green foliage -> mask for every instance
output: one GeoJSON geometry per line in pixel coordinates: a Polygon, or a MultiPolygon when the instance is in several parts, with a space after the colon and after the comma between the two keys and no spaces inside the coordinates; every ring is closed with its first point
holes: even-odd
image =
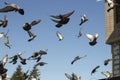
{"type": "Polygon", "coordinates": [[[17,69],[16,67],[16,70],[12,76],[11,80],[25,80],[23,76],[23,74],[22,70],[21,65],[18,65],[17,69]]]}

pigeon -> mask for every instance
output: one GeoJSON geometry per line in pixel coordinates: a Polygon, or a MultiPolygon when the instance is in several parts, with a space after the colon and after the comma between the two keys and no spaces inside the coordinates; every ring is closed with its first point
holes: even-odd
{"type": "Polygon", "coordinates": [[[5,43],[4,41],[5,46],[7,46],[10,50],[11,48],[11,46],[9,42],[9,37],[7,35],[9,31],[8,29],[8,31],[5,35],[4,33],[4,39],[5,43]]]}
{"type": "Polygon", "coordinates": [[[70,80],[81,80],[81,77],[79,77],[74,73],[71,74],[73,75],[70,75],[66,73],[65,72],[65,76],[70,80]]]}
{"type": "Polygon", "coordinates": [[[69,18],[75,11],[74,10],[65,14],[53,15],[50,16],[52,17],[56,19],[52,19],[51,20],[57,23],[56,26],[58,28],[62,27],[62,25],[67,24],[69,22],[70,18],[69,18]],[[60,19],[58,20],[54,20],[57,19],[60,19]]]}
{"type": "Polygon", "coordinates": [[[91,71],[91,75],[96,72],[97,69],[101,67],[99,65],[97,66],[91,71]]]}
{"type": "Polygon", "coordinates": [[[81,57],[77,56],[73,59],[75,60],[72,60],[71,64],[72,64],[76,61],[81,59],[87,56],[86,54],[85,56],[81,57]]]}
{"type": "Polygon", "coordinates": [[[79,33],[77,37],[78,37],[78,38],[82,36],[82,26],[79,31],[79,33]]]}
{"type": "Polygon", "coordinates": [[[42,20],[38,19],[33,21],[29,24],[30,23],[25,23],[23,24],[23,28],[26,32],[27,30],[28,36],[29,34],[30,39],[28,39],[28,42],[32,41],[36,36],[37,35],[35,35],[30,31],[32,27],[33,26],[41,22],[41,21],[42,20]]]}
{"type": "Polygon", "coordinates": [[[8,17],[6,16],[4,16],[4,21],[2,20],[0,20],[0,26],[3,26],[4,29],[8,24],[8,17]]]}
{"type": "Polygon", "coordinates": [[[18,14],[24,15],[24,9],[20,8],[19,6],[14,3],[9,3],[5,2],[5,4],[6,6],[0,9],[0,12],[4,12],[2,13],[14,11],[20,13],[18,14]]]}
{"type": "Polygon", "coordinates": [[[44,50],[40,50],[39,53],[41,55],[46,55],[48,50],[47,48],[44,52],[44,50]]]}
{"type": "Polygon", "coordinates": [[[86,18],[86,14],[85,14],[81,17],[81,21],[79,25],[81,26],[81,25],[87,21],[89,20],[86,18]]]}
{"type": "Polygon", "coordinates": [[[92,46],[94,46],[97,42],[97,38],[98,40],[99,34],[98,33],[94,34],[96,35],[86,34],[86,37],[90,40],[89,44],[92,46]]]}
{"type": "Polygon", "coordinates": [[[112,8],[113,10],[115,6],[119,6],[119,4],[117,3],[115,3],[111,0],[105,0],[106,3],[107,1],[109,8],[107,11],[108,13],[112,8]]]}
{"type": "Polygon", "coordinates": [[[8,59],[13,59],[8,63],[11,63],[16,64],[19,57],[19,56],[23,54],[25,52],[18,52],[20,53],[13,55],[15,56],[13,56],[8,59]]]}
{"type": "Polygon", "coordinates": [[[107,65],[108,65],[109,62],[113,60],[111,59],[106,59],[104,62],[105,67],[107,65]]]}
{"type": "Polygon", "coordinates": [[[0,75],[1,75],[5,74],[8,70],[5,68],[4,67],[8,60],[8,55],[5,55],[1,61],[0,62],[0,75]]]}
{"type": "Polygon", "coordinates": [[[45,64],[49,64],[44,62],[43,62],[39,62],[36,64],[35,65],[36,68],[39,64],[39,66],[44,66],[45,64]]]}
{"type": "Polygon", "coordinates": [[[106,76],[106,78],[109,78],[113,75],[108,71],[104,71],[100,73],[106,76]]]}
{"type": "Polygon", "coordinates": [[[26,61],[28,59],[22,58],[19,54],[18,56],[21,61],[21,64],[26,65],[27,64],[26,61]]]}
{"type": "Polygon", "coordinates": [[[8,60],[8,55],[6,54],[3,58],[1,62],[4,67],[7,62],[8,60]]]}
{"type": "Polygon", "coordinates": [[[57,30],[56,34],[60,42],[61,41],[64,39],[64,38],[62,34],[58,31],[57,30]]]}

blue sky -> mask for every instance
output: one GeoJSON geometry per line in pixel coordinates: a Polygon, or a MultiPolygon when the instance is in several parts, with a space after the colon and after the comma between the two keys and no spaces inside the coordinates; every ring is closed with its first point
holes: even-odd
{"type": "MultiPolygon", "coordinates": [[[[103,61],[111,57],[111,49],[109,45],[105,44],[105,26],[104,5],[104,1],[98,2],[94,0],[62,0],[64,1],[56,0],[24,0],[26,1],[18,0],[2,0],[0,4],[0,8],[5,7],[4,2],[15,3],[19,6],[24,9],[25,13],[24,15],[20,15],[20,14],[16,12],[0,13],[0,19],[3,19],[5,14],[6,15],[8,16],[9,23],[8,21],[8,26],[5,28],[0,27],[0,32],[7,32],[8,28],[9,30],[9,34],[8,34],[11,46],[11,49],[7,48],[4,44],[4,40],[2,38],[0,41],[0,60],[6,54],[8,54],[8,56],[12,56],[17,53],[22,51],[26,51],[27,52],[21,56],[26,57],[24,58],[31,56],[32,52],[42,50],[48,49],[48,54],[43,56],[41,60],[47,62],[48,64],[43,67],[39,67],[41,74],[41,80],[69,80],[65,77],[64,73],[72,74],[73,72],[82,77],[82,80],[89,80],[94,77],[98,79],[100,78],[104,78],[104,76],[100,73],[103,71],[110,71],[111,73],[111,64],[110,64],[106,66],[103,65],[103,61]],[[65,25],[60,28],[56,28],[54,22],[50,20],[50,15],[55,15],[62,14],[75,10],[74,15],[70,16],[70,20],[68,24],[65,25]],[[41,22],[37,25],[33,27],[31,31],[38,36],[34,40],[30,42],[26,42],[29,37],[27,33],[22,29],[22,25],[26,22],[30,23],[31,22],[36,19],[41,19],[41,22]],[[85,36],[86,33],[95,34],[96,32],[99,33],[98,43],[94,46],[89,46],[89,41],[85,36]],[[73,65],[70,64],[70,63],[76,55],[82,56],[87,55],[87,57],[78,61],[73,65]],[[85,12],[89,21],[87,22],[81,26],[79,26],[80,21],[81,17],[85,12]],[[58,41],[56,34],[57,31],[59,31],[63,34],[64,38],[62,41],[58,41]],[[91,71],[97,65],[101,66],[96,73],[91,76],[91,71]],[[83,34],[84,35],[79,38],[77,38],[77,37],[80,27],[83,27],[83,34]]],[[[8,68],[8,75],[11,76],[12,74],[16,69],[16,67],[20,64],[19,62],[15,65],[14,65],[7,63],[5,67],[8,68]]],[[[32,68],[35,63],[35,61],[27,61],[28,63],[27,65],[23,65],[22,67],[25,72],[28,69],[32,69],[32,68]]]]}

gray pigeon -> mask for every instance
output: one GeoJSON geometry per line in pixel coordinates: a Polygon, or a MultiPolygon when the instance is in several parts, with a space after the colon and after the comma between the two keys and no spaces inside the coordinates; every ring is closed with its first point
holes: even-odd
{"type": "Polygon", "coordinates": [[[78,37],[78,38],[82,36],[82,26],[79,31],[79,33],[77,37],[78,37]]]}
{"type": "Polygon", "coordinates": [[[13,11],[18,12],[22,15],[24,15],[24,9],[21,8],[17,5],[13,3],[9,3],[5,2],[5,4],[6,6],[0,9],[0,13],[1,12],[5,13],[3,12],[9,12],[13,11]]]}
{"type": "Polygon", "coordinates": [[[62,25],[67,24],[69,22],[70,18],[69,17],[76,11],[71,11],[73,12],[69,12],[65,14],[53,15],[50,16],[56,19],[50,19],[53,21],[57,23],[56,26],[58,28],[62,27],[62,25]],[[57,19],[59,20],[56,20],[57,19]]]}
{"type": "Polygon", "coordinates": [[[105,76],[107,77],[105,78],[109,78],[112,77],[112,74],[108,71],[104,71],[100,73],[103,74],[105,76]]]}
{"type": "Polygon", "coordinates": [[[88,55],[86,55],[82,57],[77,56],[71,61],[71,65],[72,64],[76,61],[81,59],[87,56],[88,55]]]}
{"type": "Polygon", "coordinates": [[[29,34],[30,39],[28,39],[29,42],[33,40],[36,36],[37,35],[35,35],[30,31],[32,27],[33,26],[41,22],[41,21],[42,20],[38,19],[33,21],[29,24],[30,23],[25,23],[23,24],[23,28],[26,32],[27,30],[28,36],[29,34]]]}
{"type": "Polygon", "coordinates": [[[44,62],[39,62],[35,64],[35,67],[40,66],[44,66],[44,65],[49,63],[44,62]]]}
{"type": "Polygon", "coordinates": [[[74,73],[71,74],[73,75],[70,75],[66,73],[65,72],[65,76],[70,80],[81,80],[81,77],[79,77],[74,73]]]}
{"type": "Polygon", "coordinates": [[[11,48],[11,46],[9,42],[9,37],[7,35],[9,31],[8,29],[8,31],[5,35],[4,33],[4,42],[5,46],[7,46],[10,50],[11,48]]]}

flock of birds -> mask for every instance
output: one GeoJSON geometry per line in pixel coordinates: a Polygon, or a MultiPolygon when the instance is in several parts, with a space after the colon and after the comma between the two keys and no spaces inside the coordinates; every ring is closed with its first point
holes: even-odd
{"type": "MultiPolygon", "coordinates": [[[[23,65],[26,65],[27,64],[26,61],[31,60],[36,60],[36,64],[34,65],[33,70],[38,66],[38,65],[43,66],[48,63],[44,62],[40,62],[42,55],[46,55],[47,54],[47,50],[45,51],[41,50],[37,52],[34,52],[30,57],[26,58],[23,58],[21,55],[25,52],[21,53],[21,52],[12,56],[13,57],[8,57],[8,55],[5,55],[1,61],[0,62],[0,80],[5,80],[7,74],[5,73],[9,70],[5,68],[5,64],[9,61],[7,60],[12,60],[8,62],[11,64],[15,64],[19,61],[17,60],[20,59],[20,63],[23,65]]],[[[70,19],[70,16],[75,12],[74,10],[65,14],[53,15],[51,15],[52,19],[51,20],[56,23],[56,28],[60,28],[64,25],[68,23],[70,19]]],[[[24,9],[20,8],[19,6],[13,3],[9,3],[5,2],[5,4],[6,6],[0,9],[0,12],[3,13],[14,11],[20,13],[18,14],[24,15],[24,9]]],[[[32,31],[31,33],[31,29],[33,25],[34,26],[40,23],[42,21],[39,19],[37,19],[35,20],[30,23],[27,22],[23,24],[23,30],[25,30],[28,34],[30,38],[29,37],[28,42],[32,41],[36,36],[32,31]]],[[[94,46],[97,42],[97,38],[98,40],[99,35],[98,33],[94,34],[96,35],[86,34],[86,37],[90,40],[89,45],[94,46]]],[[[9,38],[7,34],[8,34],[9,30],[8,29],[7,33],[2,32],[1,34],[0,32],[0,38],[4,38],[5,43],[4,41],[5,46],[8,46],[6,47],[11,48],[11,44],[9,42],[9,38]]],[[[70,75],[66,73],[65,72],[65,76],[70,80],[81,80],[81,77],[79,77],[74,73],[71,74],[73,75],[70,75]]],[[[106,0],[104,1],[108,3],[109,9],[107,11],[108,13],[112,9],[117,5],[119,4],[115,3],[111,0],[106,0]]],[[[6,16],[4,16],[4,20],[0,20],[0,26],[3,26],[1,27],[6,28],[8,23],[8,17],[6,16]]],[[[87,16],[86,18],[86,14],[83,14],[82,18],[81,16],[81,21],[79,25],[81,26],[86,22],[88,21],[87,16]]],[[[87,55],[86,55],[82,57],[78,56],[76,56],[71,62],[72,65],[77,61],[83,58],[87,57],[87,55]]],[[[64,38],[61,32],[57,31],[56,34],[59,40],[60,41],[64,39],[64,38]]],[[[25,77],[26,80],[34,80],[34,78],[31,78],[32,74],[29,74],[28,76],[28,72],[26,72],[25,77]],[[27,78],[26,76],[27,74],[27,78]]],[[[111,77],[111,73],[107,71],[105,72],[100,72],[103,74],[108,78],[111,77]]],[[[97,66],[91,71],[91,75],[96,72],[97,69],[101,67],[99,65],[97,66]]],[[[104,65],[106,66],[112,59],[108,59],[104,61],[104,65]]],[[[82,27],[81,27],[79,31],[78,38],[81,36],[82,36],[82,27]]]]}

